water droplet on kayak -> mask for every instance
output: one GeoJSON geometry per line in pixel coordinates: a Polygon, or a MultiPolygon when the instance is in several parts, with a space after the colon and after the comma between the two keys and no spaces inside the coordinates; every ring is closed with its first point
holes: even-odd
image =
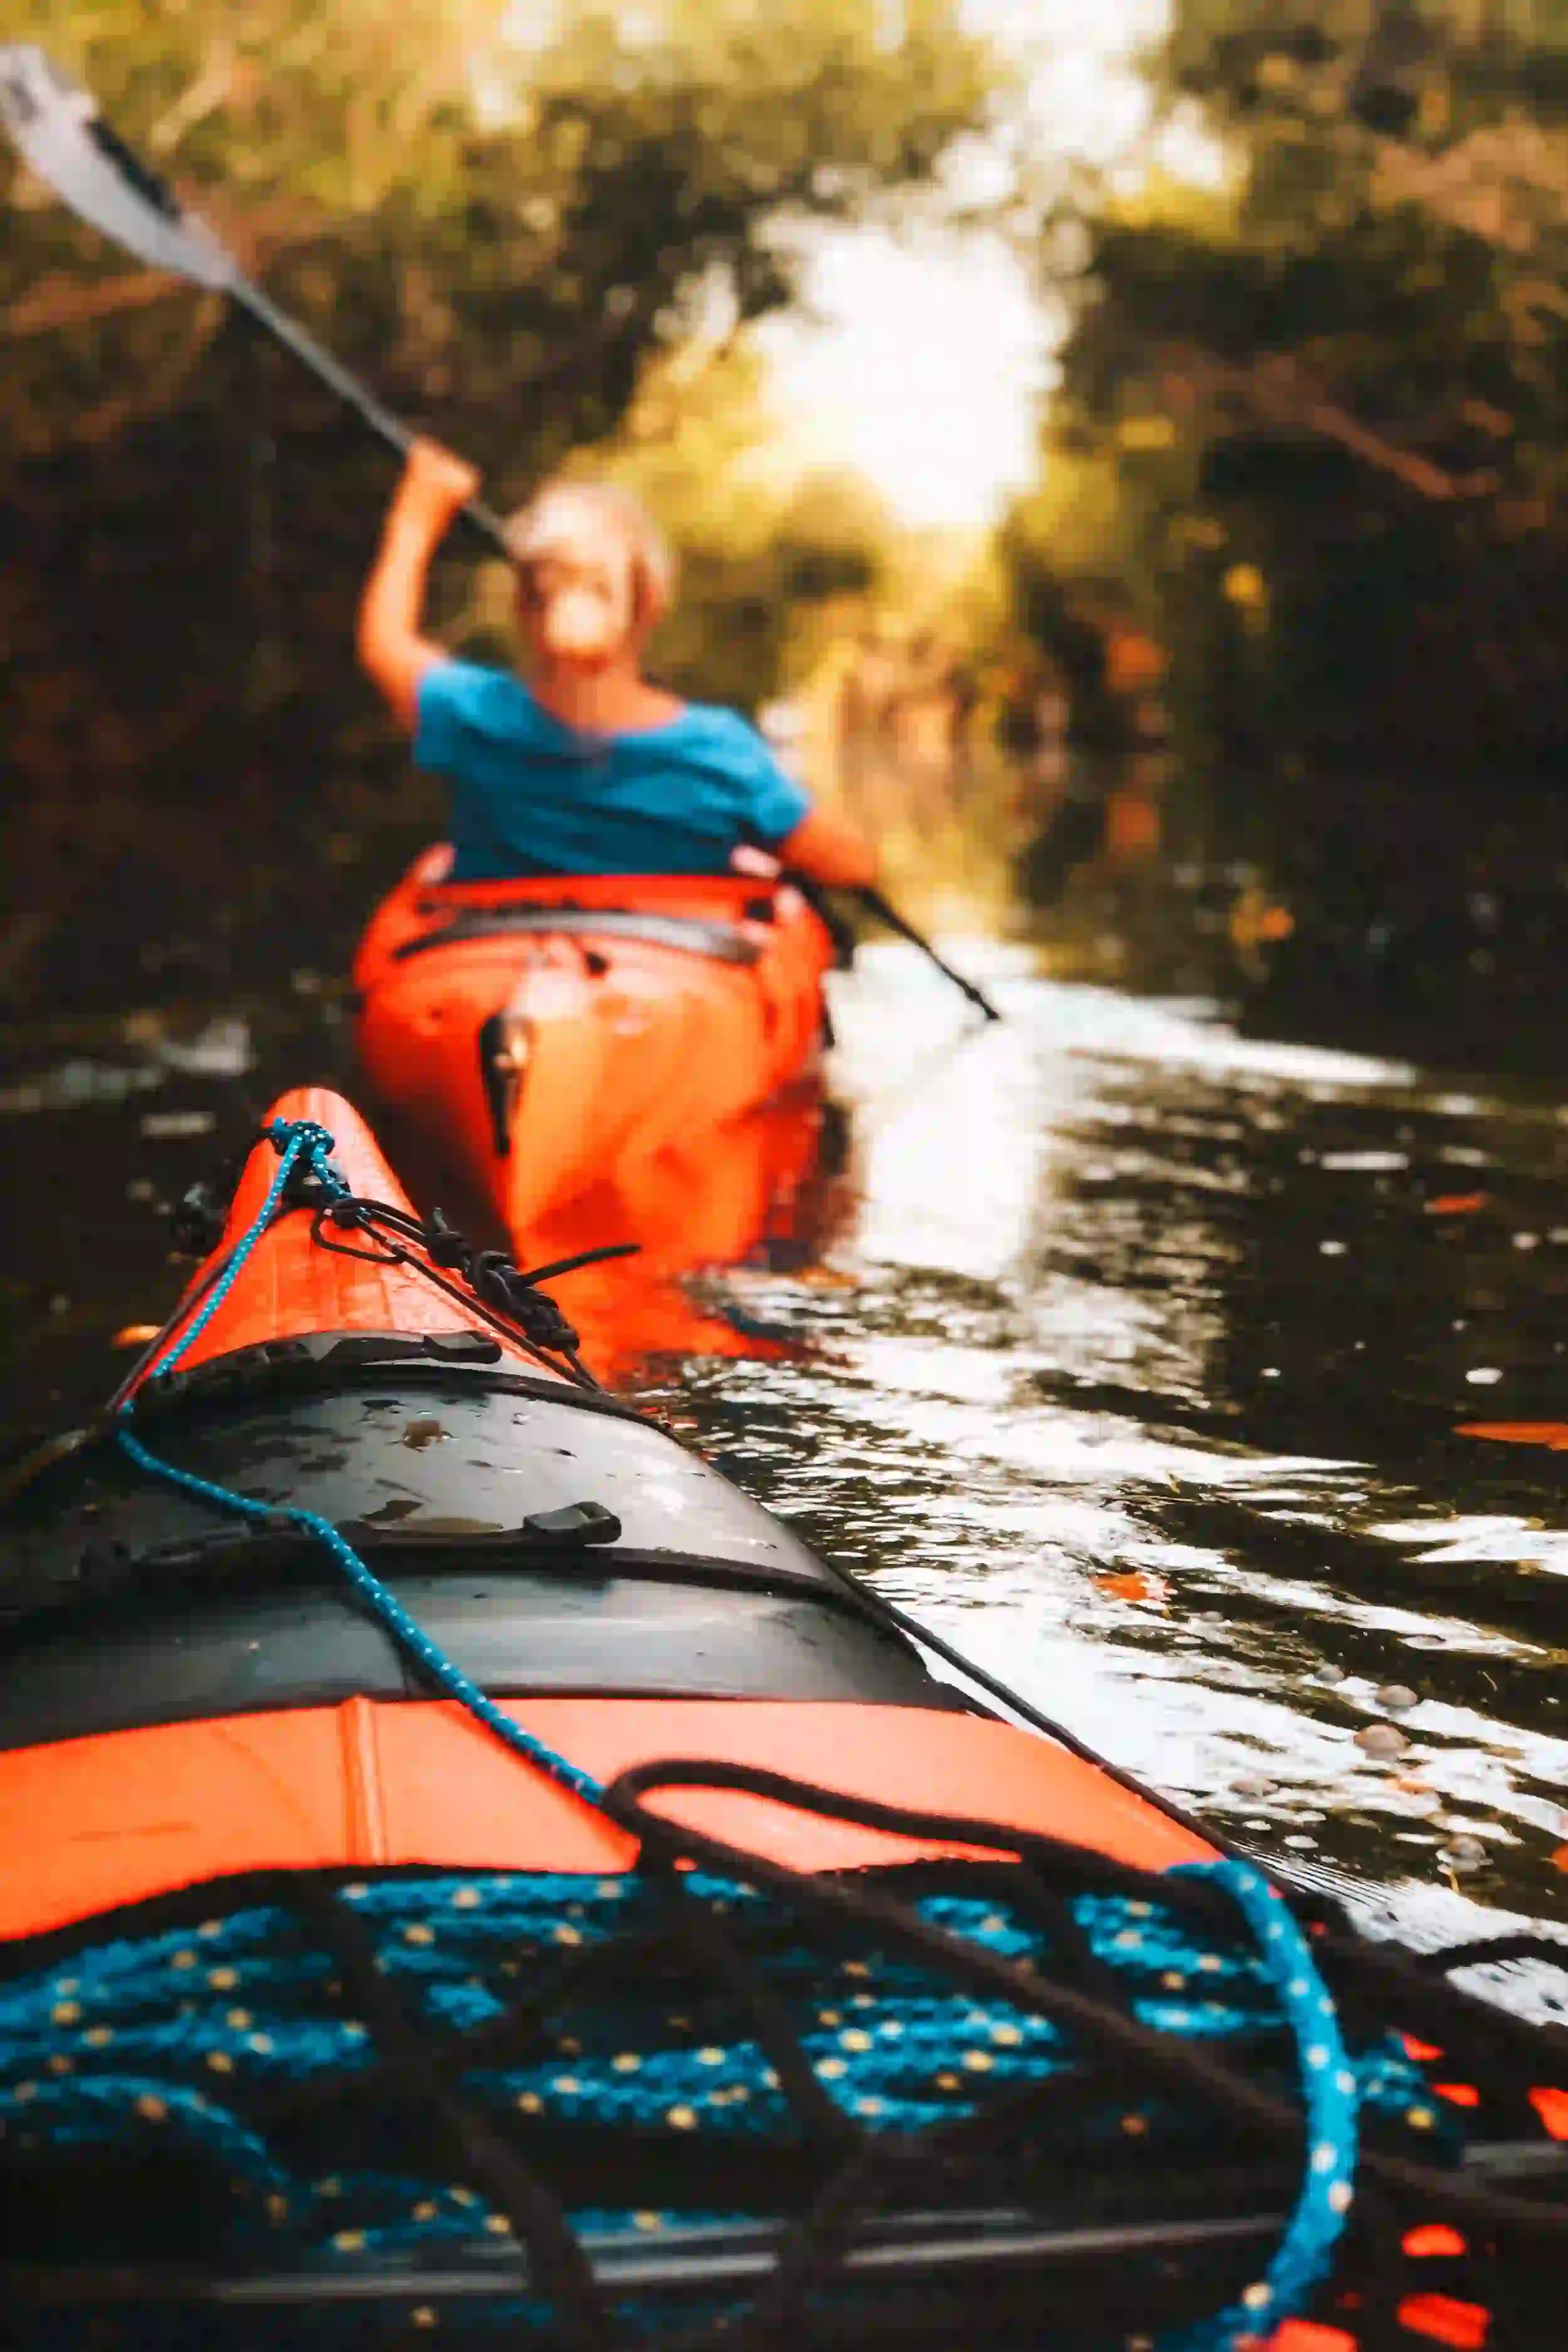
{"type": "Polygon", "coordinates": [[[450,1434],[437,1420],[421,1419],[408,1423],[402,1433],[399,1443],[413,1450],[424,1450],[434,1444],[447,1441],[450,1434]]]}
{"type": "Polygon", "coordinates": [[[1355,1735],[1355,1744],[1369,1755],[1377,1758],[1389,1758],[1402,1753],[1409,1744],[1406,1736],[1394,1726],[1384,1723],[1373,1723],[1363,1727],[1355,1735]]]}
{"type": "Polygon", "coordinates": [[[1407,1710],[1419,1703],[1417,1694],[1407,1686],[1395,1684],[1389,1684],[1379,1688],[1375,1695],[1376,1704],[1389,1713],[1396,1713],[1407,1710]]]}
{"type": "Polygon", "coordinates": [[[1345,1671],[1338,1665],[1325,1662],[1315,1670],[1315,1679],[1323,1684],[1335,1685],[1345,1679],[1345,1671]]]}
{"type": "Polygon", "coordinates": [[[1492,1385],[1498,1383],[1503,1376],[1500,1368],[1482,1367],[1474,1369],[1466,1373],[1465,1378],[1468,1383],[1477,1385],[1492,1385]]]}

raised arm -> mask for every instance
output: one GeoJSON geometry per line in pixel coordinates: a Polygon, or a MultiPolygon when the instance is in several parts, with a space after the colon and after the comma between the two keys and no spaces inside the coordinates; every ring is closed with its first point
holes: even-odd
{"type": "Polygon", "coordinates": [[[876,882],[879,864],[871,844],[851,821],[829,809],[816,804],[777,847],[775,853],[786,868],[793,868],[816,881],[841,887],[864,887],[876,882]]]}
{"type": "Polygon", "coordinates": [[[416,725],[418,686],[431,666],[445,657],[439,646],[421,634],[426,577],[431,558],[455,515],[477,491],[480,478],[476,470],[434,442],[419,438],[410,447],[403,475],[387,512],[380,548],[363,593],[358,617],[357,649],[361,663],[383,694],[400,724],[412,734],[416,725]]]}

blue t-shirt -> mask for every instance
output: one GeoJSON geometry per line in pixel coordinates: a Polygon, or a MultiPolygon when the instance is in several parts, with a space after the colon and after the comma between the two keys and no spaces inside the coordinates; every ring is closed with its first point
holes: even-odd
{"type": "Polygon", "coordinates": [[[809,796],[780,769],[761,736],[741,716],[721,708],[691,704],[660,727],[604,738],[579,736],[546,711],[519,677],[500,670],[445,659],[426,671],[418,691],[415,757],[419,767],[447,781],[453,881],[591,872],[706,874],[727,872],[732,849],[742,843],[773,849],[810,810],[809,796]]]}

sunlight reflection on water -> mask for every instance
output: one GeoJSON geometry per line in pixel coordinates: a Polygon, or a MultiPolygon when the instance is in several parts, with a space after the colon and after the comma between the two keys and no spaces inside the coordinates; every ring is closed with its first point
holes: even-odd
{"type": "Polygon", "coordinates": [[[1424,1941],[1478,1911],[1568,1920],[1568,1886],[1551,1857],[1568,1833],[1559,1795],[1568,1766],[1558,1632],[1535,1591],[1568,1559],[1568,1515],[1557,1457],[1454,1438],[1477,1400],[1465,1377],[1481,1359],[1513,1388],[1560,1379],[1555,1298],[1568,1293],[1568,1265],[1520,1255],[1491,1227],[1442,1234],[1425,1203],[1453,1190],[1454,1153],[1485,1157],[1543,1228],[1568,1160],[1543,1106],[1427,1086],[1412,1065],[1237,1038],[1208,1005],[1148,1002],[1034,980],[1022,957],[967,941],[953,945],[1007,1011],[1005,1026],[973,1033],[904,950],[873,952],[839,989],[837,1087],[858,1109],[857,1218],[832,1255],[854,1287],[833,1297],[769,1276],[769,1301],[813,1344],[796,1363],[688,1367],[684,1384],[707,1442],[804,1529],[1111,1756],[1294,1869],[1342,1887],[1424,1941]],[[1354,1740],[1394,1681],[1418,1694],[1393,1759],[1367,1756],[1354,1740]],[[1492,1863],[1461,1877],[1438,1858],[1457,1833],[1481,1839],[1492,1863]]]}

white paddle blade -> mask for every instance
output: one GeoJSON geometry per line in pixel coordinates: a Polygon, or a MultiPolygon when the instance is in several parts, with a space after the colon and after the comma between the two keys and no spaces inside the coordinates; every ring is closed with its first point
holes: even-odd
{"type": "Polygon", "coordinates": [[[182,208],[171,192],[125,147],[100,117],[93,97],[65,76],[36,44],[0,46],[0,121],[32,172],[52,187],[70,210],[146,263],[214,289],[231,289],[237,274],[235,262],[205,225],[182,208]]]}

